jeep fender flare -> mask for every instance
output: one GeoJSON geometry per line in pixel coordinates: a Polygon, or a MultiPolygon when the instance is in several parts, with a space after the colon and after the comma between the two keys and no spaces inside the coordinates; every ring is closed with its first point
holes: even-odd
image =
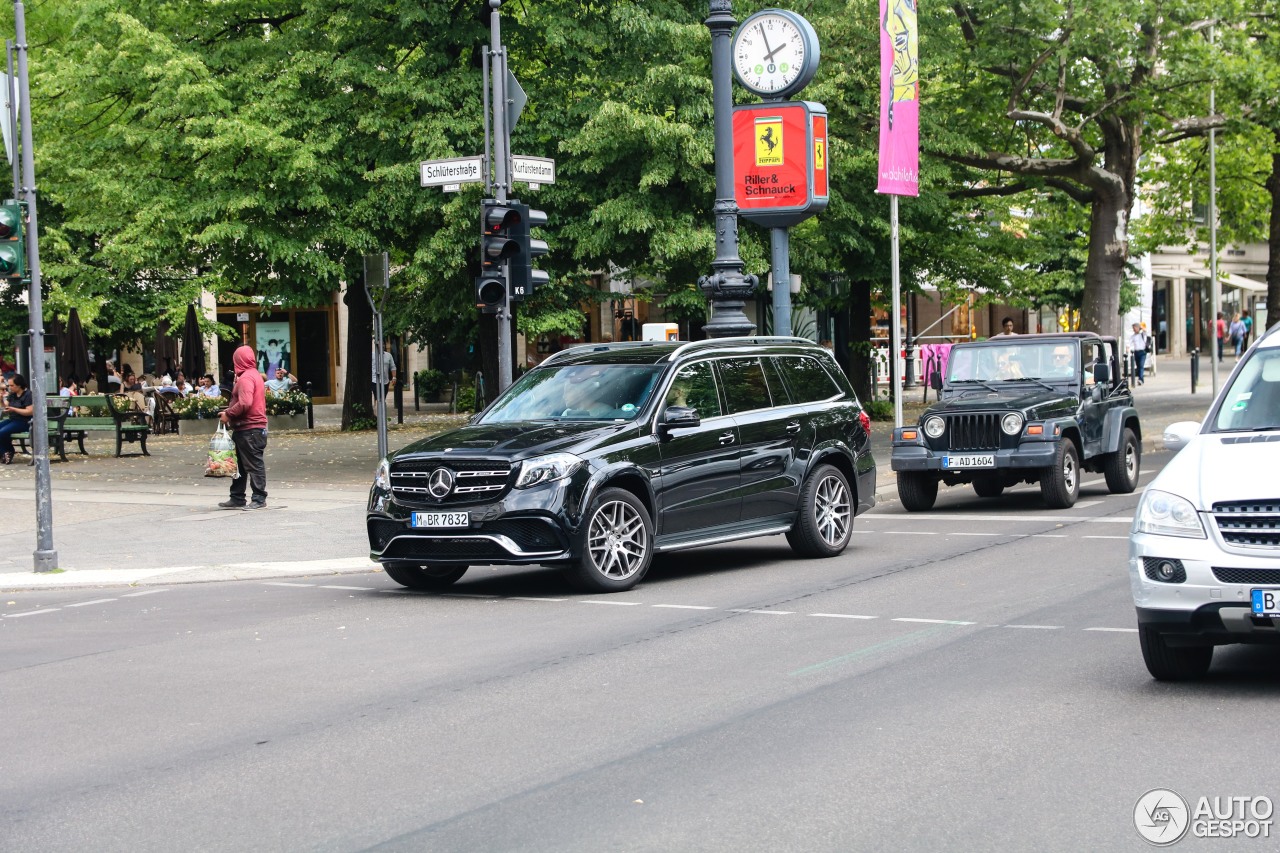
{"type": "Polygon", "coordinates": [[[1137,410],[1131,406],[1116,408],[1107,412],[1104,418],[1102,441],[1102,453],[1113,453],[1119,450],[1123,430],[1129,426],[1134,432],[1137,439],[1141,442],[1142,437],[1137,410]]]}
{"type": "Polygon", "coordinates": [[[1078,453],[1083,453],[1081,436],[1078,422],[1072,417],[1045,420],[1044,424],[1046,440],[1053,442],[1064,440],[1071,440],[1075,443],[1078,453]],[[1057,435],[1053,436],[1056,429],[1057,435]]]}

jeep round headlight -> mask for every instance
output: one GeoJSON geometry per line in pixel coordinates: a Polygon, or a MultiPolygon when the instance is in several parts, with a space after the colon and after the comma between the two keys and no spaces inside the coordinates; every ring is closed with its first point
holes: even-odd
{"type": "Polygon", "coordinates": [[[1011,436],[1016,435],[1021,431],[1024,421],[1022,415],[1015,412],[1004,415],[1001,421],[1001,428],[1004,433],[1011,436]]]}
{"type": "Polygon", "coordinates": [[[929,437],[935,439],[941,437],[945,430],[945,422],[941,417],[935,416],[931,416],[924,421],[923,428],[925,434],[929,437]]]}

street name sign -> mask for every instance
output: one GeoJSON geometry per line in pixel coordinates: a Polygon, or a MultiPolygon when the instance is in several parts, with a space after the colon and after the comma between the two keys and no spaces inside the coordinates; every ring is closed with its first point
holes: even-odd
{"type": "Polygon", "coordinates": [[[464,183],[478,183],[484,181],[484,157],[476,156],[427,161],[422,162],[420,183],[421,187],[454,185],[464,183]]]}
{"type": "Polygon", "coordinates": [[[554,159],[517,155],[512,155],[512,181],[526,182],[535,188],[538,184],[555,184],[555,163],[554,159]]]}

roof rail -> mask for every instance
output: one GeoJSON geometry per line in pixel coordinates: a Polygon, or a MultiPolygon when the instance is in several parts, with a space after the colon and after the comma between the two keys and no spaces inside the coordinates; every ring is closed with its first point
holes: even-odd
{"type": "Polygon", "coordinates": [[[795,336],[769,336],[758,335],[754,336],[739,336],[707,339],[684,344],[669,354],[668,359],[673,359],[687,352],[706,347],[735,342],[756,344],[763,343],[798,343],[813,346],[817,344],[808,339],[795,336]]]}
{"type": "Polygon", "coordinates": [[[604,351],[608,350],[647,347],[669,343],[668,341],[628,341],[624,342],[596,343],[578,344],[551,354],[540,362],[538,366],[548,365],[558,360],[561,356],[565,356],[578,351],[604,351]]]}

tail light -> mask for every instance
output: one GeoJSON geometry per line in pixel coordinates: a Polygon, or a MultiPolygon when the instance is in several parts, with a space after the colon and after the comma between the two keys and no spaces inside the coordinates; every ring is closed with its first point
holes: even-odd
{"type": "Polygon", "coordinates": [[[865,410],[861,410],[858,415],[859,421],[866,434],[870,437],[871,431],[871,424],[869,416],[865,410]]]}

